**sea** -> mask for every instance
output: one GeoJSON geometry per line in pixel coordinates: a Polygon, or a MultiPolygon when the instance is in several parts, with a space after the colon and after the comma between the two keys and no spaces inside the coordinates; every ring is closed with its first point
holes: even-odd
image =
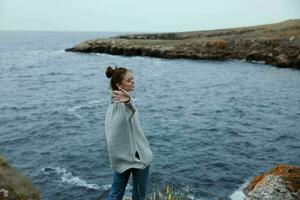
{"type": "MultiPolygon", "coordinates": [[[[215,61],[209,60],[170,59],[135,56],[129,57],[96,53],[81,53],[65,52],[65,50],[84,40],[98,38],[106,38],[122,34],[114,32],[43,32],[1,31],[0,36],[0,152],[12,166],[30,179],[39,190],[43,200],[94,200],[107,199],[111,187],[113,171],[110,167],[104,129],[104,122],[109,100],[109,80],[105,75],[107,66],[121,66],[131,69],[135,79],[135,91],[131,94],[140,115],[140,123],[150,144],[154,157],[150,167],[148,190],[150,195],[159,192],[164,193],[164,188],[169,186],[175,194],[185,194],[187,199],[196,200],[239,200],[244,198],[242,189],[253,177],[262,173],[281,163],[300,165],[300,70],[276,67],[257,62],[249,62],[242,60],[215,61]]],[[[132,190],[132,180],[130,179],[124,196],[130,197],[132,190]]]]}

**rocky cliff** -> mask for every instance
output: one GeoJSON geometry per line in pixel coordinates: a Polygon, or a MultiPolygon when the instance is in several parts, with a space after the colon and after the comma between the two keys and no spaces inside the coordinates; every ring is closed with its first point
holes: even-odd
{"type": "Polygon", "coordinates": [[[0,157],[0,200],[39,200],[40,198],[40,194],[38,190],[34,187],[26,177],[19,173],[16,169],[9,165],[7,161],[1,156],[0,157]]]}
{"type": "Polygon", "coordinates": [[[253,178],[248,185],[243,191],[246,195],[245,200],[300,200],[300,167],[284,164],[280,164],[269,171],[253,178]]]}
{"type": "Polygon", "coordinates": [[[145,56],[165,58],[178,58],[201,59],[226,60],[231,59],[245,59],[249,61],[260,61],[280,67],[291,67],[300,69],[300,19],[295,19],[282,22],[281,23],[248,27],[218,30],[172,33],[142,34],[122,35],[113,38],[105,39],[93,39],[81,42],[73,47],[66,49],[66,51],[90,53],[90,52],[105,53],[117,55],[132,56],[145,56]]]}

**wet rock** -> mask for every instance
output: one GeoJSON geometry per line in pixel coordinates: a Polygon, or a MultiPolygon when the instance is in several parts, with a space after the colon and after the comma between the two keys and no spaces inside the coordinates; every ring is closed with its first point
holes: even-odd
{"type": "Polygon", "coordinates": [[[296,68],[300,68],[300,53],[294,60],[293,66],[296,68]]]}
{"type": "Polygon", "coordinates": [[[251,61],[256,60],[254,61],[258,61],[262,59],[262,55],[259,51],[255,50],[252,51],[246,54],[246,60],[251,61]]]}
{"type": "Polygon", "coordinates": [[[288,56],[284,54],[280,54],[280,55],[276,57],[276,65],[280,67],[289,67],[291,65],[291,61],[288,56]]]}

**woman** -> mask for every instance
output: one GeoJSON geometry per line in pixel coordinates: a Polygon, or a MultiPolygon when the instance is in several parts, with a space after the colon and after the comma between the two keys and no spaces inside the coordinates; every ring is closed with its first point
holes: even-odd
{"type": "Polygon", "coordinates": [[[130,174],[132,174],[133,186],[132,200],[144,200],[146,195],[147,182],[149,173],[150,163],[153,159],[153,155],[148,142],[139,123],[138,114],[136,108],[133,104],[130,92],[134,90],[134,79],[132,74],[128,69],[121,67],[115,67],[115,69],[109,66],[106,71],[106,76],[111,79],[110,82],[110,86],[112,90],[110,101],[107,112],[105,122],[105,128],[108,151],[111,167],[114,172],[113,177],[113,181],[110,194],[109,195],[109,200],[122,200],[130,174]]]}

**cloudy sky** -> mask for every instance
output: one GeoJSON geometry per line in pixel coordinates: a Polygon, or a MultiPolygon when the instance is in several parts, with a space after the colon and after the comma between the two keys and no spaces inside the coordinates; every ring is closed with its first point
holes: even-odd
{"type": "Polygon", "coordinates": [[[171,32],[184,31],[203,30],[224,28],[274,23],[289,19],[300,18],[300,0],[194,0],[83,0],[0,0],[0,30],[31,30],[54,31],[117,31],[128,32],[171,32]]]}

